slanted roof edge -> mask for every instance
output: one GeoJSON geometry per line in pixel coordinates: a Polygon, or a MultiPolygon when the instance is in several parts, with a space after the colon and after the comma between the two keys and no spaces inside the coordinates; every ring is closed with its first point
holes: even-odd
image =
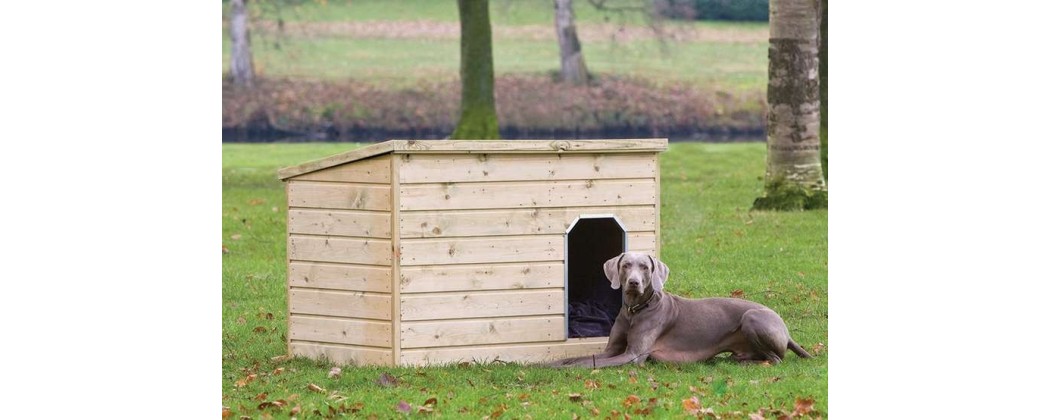
{"type": "Polygon", "coordinates": [[[392,140],[368,146],[294,166],[278,169],[278,178],[284,180],[300,175],[388,153],[595,153],[662,152],[667,149],[667,138],[661,139],[613,139],[591,140],[392,140]]]}

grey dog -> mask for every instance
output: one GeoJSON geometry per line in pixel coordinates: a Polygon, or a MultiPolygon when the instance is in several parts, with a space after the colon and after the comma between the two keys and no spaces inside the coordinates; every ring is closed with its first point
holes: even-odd
{"type": "Polygon", "coordinates": [[[623,305],[611,330],[608,344],[603,352],[596,355],[558,360],[547,365],[557,367],[581,366],[594,368],[621,365],[633,362],[640,365],[650,358],[659,361],[679,363],[706,361],[719,353],[730,352],[736,361],[780,363],[788,348],[802,358],[812,357],[791,339],[786,324],[776,312],[760,304],[742,299],[726,298],[687,299],[662,291],[670,270],[663,262],[643,253],[627,252],[608,260],[603,267],[613,289],[623,288],[623,305]]]}

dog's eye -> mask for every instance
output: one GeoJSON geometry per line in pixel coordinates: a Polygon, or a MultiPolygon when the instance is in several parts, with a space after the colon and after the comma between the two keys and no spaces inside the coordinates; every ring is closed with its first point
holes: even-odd
{"type": "Polygon", "coordinates": [[[624,266],[624,268],[628,268],[632,267],[632,263],[625,263],[624,266]]]}

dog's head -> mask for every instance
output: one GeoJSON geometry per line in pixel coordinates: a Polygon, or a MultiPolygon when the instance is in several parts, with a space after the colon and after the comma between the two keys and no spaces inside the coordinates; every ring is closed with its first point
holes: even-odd
{"type": "Polygon", "coordinates": [[[613,289],[619,289],[623,283],[625,293],[642,295],[647,288],[651,287],[657,291],[662,290],[669,274],[669,269],[663,262],[646,254],[634,252],[628,252],[612,258],[604,263],[604,271],[613,289]]]}

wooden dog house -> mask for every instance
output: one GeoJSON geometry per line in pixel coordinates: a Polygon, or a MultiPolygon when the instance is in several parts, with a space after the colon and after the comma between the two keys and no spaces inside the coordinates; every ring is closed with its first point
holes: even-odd
{"type": "Polygon", "coordinates": [[[667,139],[633,140],[526,141],[431,141],[391,140],[278,171],[279,178],[287,182],[288,346],[291,354],[361,365],[418,365],[493,360],[534,362],[601,352],[608,340],[606,335],[570,337],[569,328],[583,317],[569,314],[574,302],[601,302],[618,310],[621,292],[610,288],[600,264],[627,249],[659,255],[659,153],[667,149],[667,139]]]}

